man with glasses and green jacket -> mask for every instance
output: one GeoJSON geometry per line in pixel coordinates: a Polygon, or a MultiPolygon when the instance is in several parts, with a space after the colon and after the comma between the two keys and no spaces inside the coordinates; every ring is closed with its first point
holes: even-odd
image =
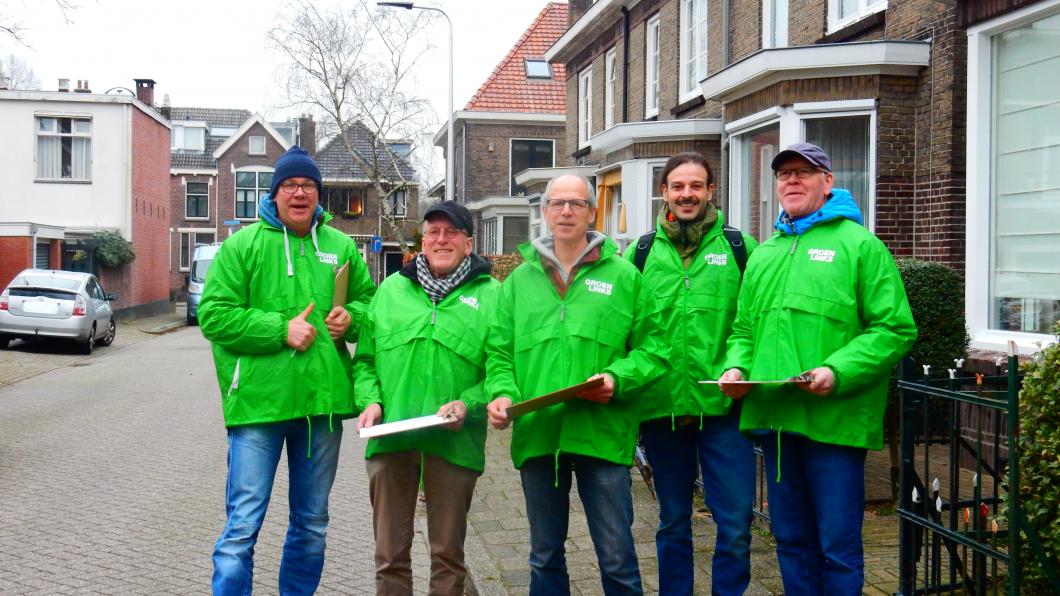
{"type": "Polygon", "coordinates": [[[463,206],[449,200],[430,207],[424,215],[422,252],[396,275],[386,278],[371,303],[361,333],[354,365],[356,403],[361,410],[357,429],[432,414],[454,418],[449,425],[369,439],[365,453],[375,537],[376,594],[413,594],[410,552],[419,483],[422,478],[426,502],[429,543],[431,554],[430,594],[463,594],[467,573],[463,549],[468,513],[477,479],[484,469],[485,401],[482,385],[485,374],[485,341],[501,284],[490,276],[491,262],[473,253],[474,234],[472,214],[463,206]]]}
{"type": "Polygon", "coordinates": [[[345,342],[356,342],[365,308],[375,290],[366,266],[350,236],[328,226],[329,217],[318,204],[322,185],[319,169],[305,150],[295,146],[277,160],[269,192],[259,203],[260,220],[226,239],[211,266],[198,313],[203,335],[211,342],[228,435],[227,522],[214,550],[213,590],[215,594],[249,594],[252,589],[254,548],[270,499],[278,462],[286,443],[289,473],[289,524],[279,571],[280,594],[311,594],[316,590],[323,569],[329,495],[336,473],[343,418],[354,415],[350,356],[345,342]],[[337,268],[349,263],[346,303],[332,308],[337,268]]]}
{"type": "Polygon", "coordinates": [[[642,584],[631,529],[633,518],[630,467],[642,408],[640,390],[667,371],[668,348],[660,332],[662,325],[651,292],[634,266],[618,256],[616,243],[601,233],[588,231],[596,215],[596,195],[587,178],[565,174],[550,181],[542,197],[544,215],[552,235],[519,247],[526,260],[505,280],[487,345],[487,394],[493,399],[486,410],[495,429],[509,426],[508,406],[598,377],[604,383],[571,400],[515,418],[511,446],[512,463],[520,470],[530,530],[530,595],[568,595],[570,588],[564,550],[569,518],[569,492],[574,474],[596,552],[605,594],[641,594],[642,584]]]}
{"type": "Polygon", "coordinates": [[[711,593],[719,595],[743,594],[750,582],[750,529],[754,496],[755,462],[752,443],[739,432],[739,407],[715,387],[698,381],[718,378],[723,371],[725,342],[732,328],[742,271],[755,242],[751,237],[724,225],[724,217],[712,202],[715,184],[712,168],[700,153],[688,152],[673,155],[662,168],[661,191],[665,204],[658,218],[656,233],[643,236],[625,256],[643,271],[646,286],[653,290],[662,312],[664,331],[672,348],[672,372],[652,386],[640,432],[651,468],[660,511],[656,542],[659,565],[660,595],[692,595],[694,584],[692,509],[697,467],[702,470],[704,498],[717,528],[711,576],[711,593]]]}

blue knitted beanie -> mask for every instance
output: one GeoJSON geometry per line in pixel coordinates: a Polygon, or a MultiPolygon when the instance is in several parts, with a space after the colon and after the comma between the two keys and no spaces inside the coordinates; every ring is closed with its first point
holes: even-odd
{"type": "Polygon", "coordinates": [[[276,162],[269,195],[276,198],[279,186],[285,179],[296,177],[310,178],[317,184],[318,192],[322,193],[323,188],[320,170],[308,152],[296,145],[285,152],[276,162]]]}

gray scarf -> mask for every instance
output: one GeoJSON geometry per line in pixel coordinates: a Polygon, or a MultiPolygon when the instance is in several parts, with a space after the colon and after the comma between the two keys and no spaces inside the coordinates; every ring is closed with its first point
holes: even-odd
{"type": "Polygon", "coordinates": [[[466,256],[451,274],[440,279],[434,277],[430,270],[428,262],[424,254],[420,253],[416,258],[417,277],[421,286],[435,304],[440,302],[467,278],[471,270],[471,259],[466,256]]]}

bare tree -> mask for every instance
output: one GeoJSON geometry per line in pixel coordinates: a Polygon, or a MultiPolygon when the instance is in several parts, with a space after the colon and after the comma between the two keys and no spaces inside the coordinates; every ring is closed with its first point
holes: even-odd
{"type": "Polygon", "coordinates": [[[351,161],[361,169],[380,200],[380,212],[402,249],[406,246],[405,233],[399,217],[387,206],[393,194],[415,183],[415,179],[398,167],[399,157],[391,149],[389,142],[396,139],[419,140],[432,125],[433,114],[427,101],[415,93],[414,67],[430,46],[423,31],[432,17],[422,11],[370,10],[363,0],[350,9],[324,8],[309,0],[296,0],[288,5],[279,17],[279,24],[269,32],[270,42],[286,60],[279,72],[289,107],[309,108],[319,120],[323,136],[333,136],[342,143],[351,161]],[[368,139],[367,145],[357,139],[368,139]]]}
{"type": "MultiPolygon", "coordinates": [[[[24,37],[27,29],[23,22],[20,20],[18,7],[12,9],[10,0],[0,0],[0,34],[5,34],[13,39],[20,44],[28,47],[24,37]]],[[[72,11],[76,10],[78,6],[70,0],[54,0],[55,4],[61,12],[63,18],[67,24],[71,23],[69,16],[72,11]]],[[[21,9],[25,10],[24,2],[18,4],[22,4],[21,9]]]]}
{"type": "Polygon", "coordinates": [[[0,58],[0,77],[8,77],[9,89],[35,90],[40,88],[40,81],[36,76],[33,68],[25,61],[15,54],[10,54],[5,58],[0,58]]]}

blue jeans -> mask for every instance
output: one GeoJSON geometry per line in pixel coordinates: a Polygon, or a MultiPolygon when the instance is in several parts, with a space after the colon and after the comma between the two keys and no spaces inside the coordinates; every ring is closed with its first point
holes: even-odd
{"type": "Polygon", "coordinates": [[[572,470],[577,479],[578,489],[601,571],[603,589],[606,595],[639,595],[643,593],[638,563],[631,528],[633,518],[630,467],[587,456],[562,454],[556,460],[552,455],[527,459],[520,470],[531,536],[531,550],[529,561],[531,570],[530,595],[545,596],[570,595],[570,587],[566,564],[564,543],[567,537],[569,517],[569,498],[572,470]]]}
{"type": "Polygon", "coordinates": [[[286,442],[289,471],[289,524],[279,572],[279,594],[312,594],[318,586],[324,562],[325,538],[328,521],[328,497],[335,478],[342,431],[340,422],[331,433],[327,417],[314,417],[311,428],[305,419],[231,427],[228,431],[228,475],[226,489],[227,522],[213,552],[214,571],[212,584],[214,594],[250,594],[253,586],[253,557],[255,544],[268,507],[279,458],[286,442]]]}
{"type": "Polygon", "coordinates": [[[787,594],[840,596],[861,594],[864,581],[862,530],[864,507],[864,467],[866,450],[817,442],[801,435],[782,433],[778,454],[777,433],[769,433],[762,438],[768,479],[769,509],[773,533],[777,543],[777,555],[785,590],[787,594]],[[776,481],[780,466],[780,482],[776,481]]]}
{"type": "Polygon", "coordinates": [[[641,430],[647,458],[652,467],[654,483],[660,510],[660,519],[656,537],[659,571],[660,595],[692,595],[694,583],[693,548],[691,516],[697,460],[702,471],[705,501],[717,526],[717,532],[712,564],[712,594],[742,594],[750,582],[750,528],[755,490],[755,460],[752,443],[738,431],[739,409],[734,407],[729,414],[722,416],[703,416],[701,431],[698,418],[687,424],[671,426],[671,419],[657,420],[642,425],[641,430]]]}

